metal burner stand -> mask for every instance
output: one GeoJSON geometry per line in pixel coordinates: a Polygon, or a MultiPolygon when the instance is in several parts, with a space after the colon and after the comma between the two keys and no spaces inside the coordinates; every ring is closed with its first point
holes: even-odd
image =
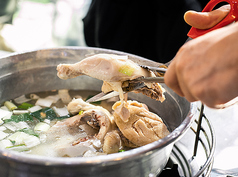
{"type": "Polygon", "coordinates": [[[190,129],[180,141],[176,143],[171,154],[170,159],[174,164],[178,164],[178,171],[180,176],[191,177],[197,177],[201,176],[206,177],[210,176],[213,164],[214,157],[215,143],[215,139],[213,127],[212,127],[210,122],[204,114],[204,106],[202,103],[200,110],[200,115],[198,119],[194,122],[190,129]]]}

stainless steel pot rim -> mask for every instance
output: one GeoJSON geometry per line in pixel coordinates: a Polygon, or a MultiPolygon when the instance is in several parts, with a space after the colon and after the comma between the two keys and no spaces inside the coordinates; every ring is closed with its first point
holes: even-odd
{"type": "MultiPolygon", "coordinates": [[[[144,146],[120,153],[113,154],[93,157],[77,157],[73,158],[61,157],[47,157],[43,156],[33,155],[22,153],[6,150],[0,150],[0,157],[8,159],[14,159],[15,161],[19,161],[25,163],[34,164],[38,164],[50,166],[59,165],[88,165],[104,163],[110,162],[111,165],[114,161],[116,163],[124,161],[130,158],[138,158],[146,153],[151,153],[155,150],[157,150],[167,146],[172,145],[181,138],[184,133],[188,130],[196,117],[197,111],[198,113],[197,107],[197,103],[190,103],[190,110],[186,117],[180,125],[166,137],[158,141],[149,144],[144,146]]],[[[46,50],[79,49],[91,50],[95,49],[100,51],[111,52],[109,51],[115,52],[115,50],[110,50],[101,48],[83,47],[60,47],[58,48],[39,49],[34,51],[27,51],[30,52],[39,52],[42,50],[46,50]]],[[[16,53],[10,54],[1,58],[7,58],[12,56],[26,53],[25,51],[20,53],[16,53]]],[[[116,51],[119,54],[128,54],[124,52],[116,51]]],[[[133,55],[144,60],[145,58],[140,57],[133,55]]],[[[129,55],[134,56],[130,54],[129,55]]]]}
{"type": "MultiPolygon", "coordinates": [[[[24,51],[18,52],[14,52],[0,57],[0,60],[4,58],[7,58],[20,55],[23,55],[27,53],[41,52],[44,51],[56,51],[56,52],[60,50],[81,50],[98,51],[108,53],[115,53],[115,52],[120,55],[129,55],[136,58],[140,60],[145,60],[150,62],[148,63],[158,63],[143,57],[129,53],[116,50],[109,49],[103,48],[94,47],[76,46],[61,46],[63,47],[47,48],[41,48],[34,50],[24,51]]],[[[68,55],[67,52],[62,52],[61,55],[64,56],[68,55]]]]}
{"type": "Polygon", "coordinates": [[[25,51],[17,52],[10,53],[6,55],[0,57],[0,59],[2,58],[6,58],[11,56],[24,54],[26,53],[37,52],[50,50],[51,51],[56,50],[56,51],[64,49],[75,50],[79,49],[82,50],[96,50],[103,51],[107,52],[107,53],[111,51],[114,52],[136,56],[137,58],[141,58],[146,59],[137,55],[135,55],[128,53],[116,50],[109,49],[103,48],[94,47],[78,46],[60,46],[62,47],[46,48],[40,48],[33,50],[29,50],[25,51]]]}
{"type": "MultiPolygon", "coordinates": [[[[79,49],[82,50],[98,50],[103,52],[104,51],[108,53],[108,52],[113,51],[111,52],[116,52],[122,54],[127,54],[135,56],[138,58],[142,58],[145,59],[145,58],[135,55],[120,51],[114,50],[103,48],[92,47],[88,47],[80,46],[81,47],[75,46],[61,46],[63,47],[49,48],[41,48],[34,50],[30,50],[26,51],[16,52],[10,53],[0,57],[0,59],[2,58],[6,58],[18,55],[34,52],[47,51],[47,50],[51,51],[55,50],[56,51],[64,49],[75,50],[79,49]]],[[[64,55],[63,52],[62,55],[64,55]]]]}

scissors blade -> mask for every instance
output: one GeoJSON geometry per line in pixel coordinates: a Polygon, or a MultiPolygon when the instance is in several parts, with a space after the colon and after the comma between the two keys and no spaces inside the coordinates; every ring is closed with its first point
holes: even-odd
{"type": "MultiPolygon", "coordinates": [[[[124,93],[131,92],[131,91],[139,89],[145,86],[144,82],[149,82],[164,83],[164,77],[144,77],[146,78],[141,78],[135,79],[136,83],[131,85],[131,87],[126,88],[128,87],[123,88],[124,93]]],[[[87,103],[100,101],[108,99],[119,95],[119,92],[115,91],[113,91],[106,93],[102,92],[98,94],[87,100],[86,101],[87,103]]]]}
{"type": "Polygon", "coordinates": [[[146,82],[151,82],[160,83],[164,83],[164,77],[146,77],[142,78],[134,79],[134,80],[146,82]]]}
{"type": "Polygon", "coordinates": [[[115,91],[113,91],[111,92],[106,94],[100,98],[99,98],[95,101],[100,101],[108,99],[119,95],[119,92],[115,91]]]}
{"type": "Polygon", "coordinates": [[[88,103],[100,101],[108,99],[119,95],[119,92],[115,91],[113,91],[106,93],[102,92],[98,94],[87,100],[85,101],[88,103]]]}
{"type": "Polygon", "coordinates": [[[87,100],[86,101],[87,103],[94,102],[95,102],[102,97],[106,95],[106,93],[102,92],[94,96],[87,100]]]}

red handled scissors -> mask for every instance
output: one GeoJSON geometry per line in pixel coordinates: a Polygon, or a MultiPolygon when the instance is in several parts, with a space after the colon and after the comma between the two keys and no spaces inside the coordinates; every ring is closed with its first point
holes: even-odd
{"type": "Polygon", "coordinates": [[[204,34],[214,30],[225,26],[232,23],[233,22],[238,21],[238,0],[210,0],[208,4],[205,7],[202,12],[208,12],[212,11],[214,7],[218,4],[222,2],[226,2],[229,3],[231,8],[230,11],[226,17],[221,21],[217,24],[211,28],[207,29],[199,29],[192,27],[189,32],[188,35],[189,37],[194,39],[195,38],[200,36],[204,34]]]}

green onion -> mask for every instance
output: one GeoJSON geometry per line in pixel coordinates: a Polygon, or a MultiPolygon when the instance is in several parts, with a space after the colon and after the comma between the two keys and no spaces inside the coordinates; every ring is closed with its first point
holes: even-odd
{"type": "Polygon", "coordinates": [[[29,128],[25,128],[18,131],[20,132],[24,132],[24,133],[38,137],[39,137],[39,134],[35,133],[34,130],[33,130],[29,128]]]}
{"type": "Polygon", "coordinates": [[[33,121],[33,118],[35,118],[42,122],[46,119],[52,120],[55,119],[63,119],[71,117],[69,115],[58,117],[52,108],[43,108],[43,109],[30,113],[25,113],[17,115],[12,115],[10,119],[6,119],[5,118],[4,123],[10,122],[12,121],[17,123],[23,121],[23,122],[28,121],[33,121]]]}
{"type": "Polygon", "coordinates": [[[54,112],[52,108],[51,108],[45,107],[47,108],[44,108],[35,112],[29,114],[32,116],[36,118],[42,122],[43,121],[46,119],[52,120],[56,118],[57,118],[57,116],[55,112],[54,112]]]}
{"type": "Polygon", "coordinates": [[[17,143],[15,142],[17,141],[12,140],[8,140],[13,144],[17,143]]]}
{"type": "Polygon", "coordinates": [[[25,139],[29,136],[31,136],[26,134],[27,133],[21,132],[16,132],[14,133],[7,138],[11,141],[12,141],[13,144],[16,145],[24,144],[24,139],[25,139]]]}
{"type": "Polygon", "coordinates": [[[83,114],[84,111],[82,110],[78,113],[79,115],[83,114]]]}
{"type": "Polygon", "coordinates": [[[25,114],[13,115],[12,115],[10,119],[6,119],[5,118],[4,123],[11,122],[12,121],[17,123],[23,121],[23,122],[28,121],[33,121],[33,117],[28,113],[23,113],[25,114]]]}
{"type": "Polygon", "coordinates": [[[29,136],[25,139],[24,140],[24,144],[29,148],[39,145],[41,143],[39,138],[35,136],[31,135],[27,135],[29,136]]]}
{"type": "Polygon", "coordinates": [[[11,111],[18,108],[17,107],[17,106],[11,102],[10,101],[6,101],[4,104],[4,106],[5,106],[11,111]]]}
{"type": "Polygon", "coordinates": [[[22,109],[26,110],[32,107],[33,107],[33,105],[29,103],[23,103],[17,107],[20,109],[22,109]]]}
{"type": "Polygon", "coordinates": [[[71,115],[67,115],[58,117],[55,112],[52,108],[47,107],[45,108],[44,108],[40,110],[30,113],[30,115],[34,117],[40,121],[42,122],[46,119],[52,120],[55,119],[63,119],[71,117],[69,116],[71,115]]]}
{"type": "Polygon", "coordinates": [[[8,147],[5,148],[7,149],[19,152],[28,151],[29,150],[26,145],[22,144],[20,145],[16,145],[8,147]]]}
{"type": "Polygon", "coordinates": [[[24,129],[25,128],[29,128],[29,125],[25,122],[21,121],[17,123],[13,121],[11,121],[6,123],[5,122],[4,127],[5,127],[10,130],[14,132],[18,130],[24,129]]]}
{"type": "Polygon", "coordinates": [[[23,132],[16,132],[7,138],[10,139],[8,140],[15,141],[15,144],[13,145],[25,145],[29,148],[37,145],[40,144],[40,141],[38,137],[31,135],[28,134],[23,132]]]}

